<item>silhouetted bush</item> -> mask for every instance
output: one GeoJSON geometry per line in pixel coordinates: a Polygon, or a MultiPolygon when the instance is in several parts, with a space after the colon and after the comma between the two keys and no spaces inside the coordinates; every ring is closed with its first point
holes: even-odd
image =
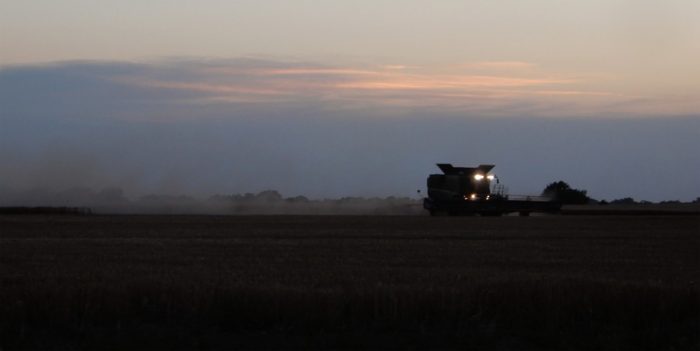
{"type": "Polygon", "coordinates": [[[572,189],[565,181],[557,181],[546,186],[542,193],[543,196],[550,197],[565,204],[586,204],[592,200],[587,195],[587,190],[572,189]]]}
{"type": "Polygon", "coordinates": [[[610,204],[635,204],[637,203],[633,198],[629,197],[624,197],[626,198],[617,199],[610,201],[610,204]]]}

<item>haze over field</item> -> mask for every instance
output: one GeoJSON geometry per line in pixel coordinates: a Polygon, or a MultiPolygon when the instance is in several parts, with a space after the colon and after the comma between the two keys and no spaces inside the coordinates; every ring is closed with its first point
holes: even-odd
{"type": "Polygon", "coordinates": [[[0,195],[33,189],[122,188],[131,196],[153,193],[204,196],[276,189],[286,196],[305,195],[314,198],[353,196],[414,196],[438,161],[466,165],[496,163],[495,172],[514,194],[539,193],[547,183],[561,179],[599,199],[691,200],[700,196],[700,44],[700,3],[696,1],[589,1],[583,2],[521,1],[365,1],[341,2],[285,1],[147,1],[92,2],[84,0],[23,2],[0,0],[0,195]]]}

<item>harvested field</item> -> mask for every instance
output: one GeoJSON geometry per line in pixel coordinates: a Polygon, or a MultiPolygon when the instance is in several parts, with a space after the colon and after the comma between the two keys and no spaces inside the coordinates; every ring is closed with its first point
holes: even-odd
{"type": "Polygon", "coordinates": [[[700,216],[555,216],[484,218],[480,217],[366,216],[35,216],[0,216],[0,349],[125,349],[340,348],[619,349],[700,349],[700,216]]]}

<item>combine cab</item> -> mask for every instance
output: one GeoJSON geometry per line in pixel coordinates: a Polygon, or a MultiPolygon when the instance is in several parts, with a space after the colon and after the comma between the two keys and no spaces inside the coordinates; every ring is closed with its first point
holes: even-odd
{"type": "Polygon", "coordinates": [[[535,212],[546,213],[555,213],[559,211],[562,204],[547,198],[536,196],[512,196],[505,193],[496,176],[490,173],[495,165],[480,165],[476,167],[455,167],[450,164],[436,164],[444,174],[433,174],[429,176],[427,181],[428,197],[424,199],[423,207],[433,215],[467,215],[498,216],[505,214],[518,212],[523,217],[535,212]]]}

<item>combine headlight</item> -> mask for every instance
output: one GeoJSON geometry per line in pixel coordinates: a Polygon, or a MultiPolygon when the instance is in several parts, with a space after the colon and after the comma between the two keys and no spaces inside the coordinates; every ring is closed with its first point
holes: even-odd
{"type": "Polygon", "coordinates": [[[495,176],[490,174],[485,177],[490,181],[495,179],[495,176]]]}
{"type": "Polygon", "coordinates": [[[470,195],[470,199],[472,200],[476,200],[477,199],[477,195],[473,193],[473,194],[470,195]]]}
{"type": "Polygon", "coordinates": [[[475,180],[479,181],[484,179],[484,175],[480,174],[475,174],[474,177],[475,180]]]}

